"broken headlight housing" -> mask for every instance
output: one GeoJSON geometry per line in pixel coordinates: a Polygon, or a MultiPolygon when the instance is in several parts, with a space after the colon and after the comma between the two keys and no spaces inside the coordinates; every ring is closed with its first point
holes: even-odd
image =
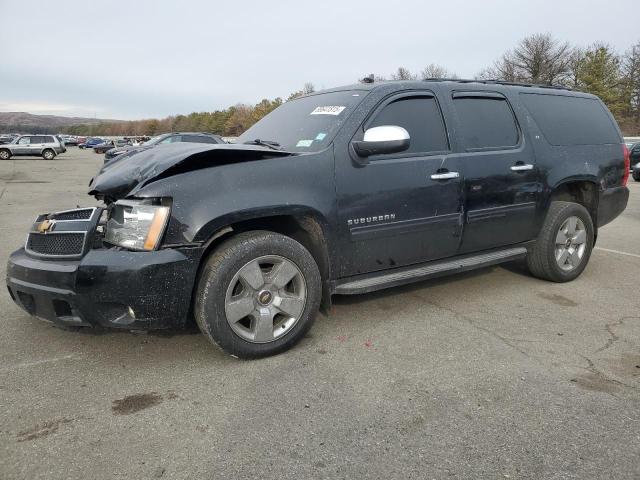
{"type": "Polygon", "coordinates": [[[104,240],[109,243],[132,250],[143,251],[150,251],[158,248],[168,222],[170,211],[169,201],[165,200],[119,200],[111,207],[106,225],[104,240]]]}

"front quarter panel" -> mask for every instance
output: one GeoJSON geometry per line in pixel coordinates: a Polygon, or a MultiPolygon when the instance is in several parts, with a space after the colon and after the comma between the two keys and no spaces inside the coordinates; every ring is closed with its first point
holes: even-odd
{"type": "Polygon", "coordinates": [[[273,215],[309,213],[314,215],[324,228],[326,234],[335,212],[335,198],[333,149],[329,148],[318,153],[233,163],[195,170],[154,181],[135,193],[135,197],[169,197],[173,199],[172,216],[164,239],[164,244],[202,243],[222,228],[237,221],[273,215]]]}

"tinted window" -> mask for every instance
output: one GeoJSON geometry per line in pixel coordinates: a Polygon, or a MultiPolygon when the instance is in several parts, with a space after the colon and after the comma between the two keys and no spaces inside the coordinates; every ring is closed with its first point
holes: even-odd
{"type": "Polygon", "coordinates": [[[541,130],[547,141],[553,145],[586,145],[620,143],[621,139],[618,132],[602,104],[596,99],[556,95],[532,94],[520,94],[522,101],[541,130]]]}
{"type": "Polygon", "coordinates": [[[435,98],[431,97],[409,97],[394,101],[383,108],[366,128],[387,125],[393,125],[405,128],[410,136],[410,146],[408,150],[402,153],[411,153],[432,152],[448,150],[447,138],[442,116],[435,98]]]}
{"type": "Polygon", "coordinates": [[[217,143],[215,139],[214,138],[202,135],[183,135],[182,138],[182,142],[199,143],[217,143]]]}
{"type": "Polygon", "coordinates": [[[31,144],[36,144],[45,143],[45,137],[41,136],[32,136],[31,139],[31,144]]]}
{"type": "Polygon", "coordinates": [[[461,128],[461,138],[466,149],[496,148],[516,146],[518,142],[519,135],[513,114],[506,100],[498,98],[468,97],[454,98],[454,104],[461,128]]]}
{"type": "Polygon", "coordinates": [[[42,137],[44,138],[44,143],[55,143],[54,138],[51,136],[42,137]]]}

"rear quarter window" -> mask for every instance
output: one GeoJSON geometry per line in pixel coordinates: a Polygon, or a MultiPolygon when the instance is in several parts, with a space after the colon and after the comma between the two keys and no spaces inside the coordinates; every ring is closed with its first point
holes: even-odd
{"type": "Polygon", "coordinates": [[[559,146],[582,145],[616,144],[622,141],[616,127],[602,104],[599,100],[591,98],[556,95],[521,93],[520,98],[547,140],[550,144],[559,146]]]}

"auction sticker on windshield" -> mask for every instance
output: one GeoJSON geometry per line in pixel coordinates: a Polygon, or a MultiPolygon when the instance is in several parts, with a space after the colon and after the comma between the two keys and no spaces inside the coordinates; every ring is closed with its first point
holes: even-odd
{"type": "Polygon", "coordinates": [[[317,106],[311,113],[311,115],[339,115],[344,109],[345,111],[346,106],[317,106]]]}

